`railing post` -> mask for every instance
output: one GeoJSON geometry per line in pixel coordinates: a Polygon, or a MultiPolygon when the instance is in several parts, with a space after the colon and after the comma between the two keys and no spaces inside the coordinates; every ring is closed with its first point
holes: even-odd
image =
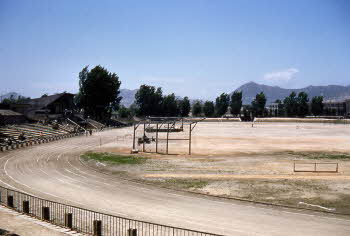
{"type": "Polygon", "coordinates": [[[132,228],[128,229],[128,236],[137,236],[137,229],[133,229],[132,228]]]}
{"type": "Polygon", "coordinates": [[[72,213],[65,213],[65,227],[72,229],[73,227],[73,220],[72,215],[73,217],[72,213]]]}
{"type": "Polygon", "coordinates": [[[101,220],[94,220],[93,223],[93,236],[102,236],[102,224],[101,220]]]}
{"type": "Polygon", "coordinates": [[[23,213],[28,214],[30,213],[30,211],[29,208],[30,210],[29,205],[29,201],[23,201],[23,213]]]}
{"type": "Polygon", "coordinates": [[[14,208],[14,199],[12,195],[8,195],[7,198],[7,206],[11,208],[14,208]]]}
{"type": "Polygon", "coordinates": [[[45,221],[50,221],[50,211],[49,207],[44,207],[43,205],[42,210],[42,219],[45,221]]]}
{"type": "Polygon", "coordinates": [[[316,164],[315,162],[314,164],[314,172],[316,172],[317,171],[316,164]]]}

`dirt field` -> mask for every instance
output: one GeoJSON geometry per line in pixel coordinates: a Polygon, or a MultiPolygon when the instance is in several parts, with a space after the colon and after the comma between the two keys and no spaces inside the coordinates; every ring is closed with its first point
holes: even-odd
{"type": "MultiPolygon", "coordinates": [[[[299,207],[303,207],[334,212],[350,213],[350,125],[339,124],[293,123],[255,123],[252,128],[252,123],[240,123],[236,122],[228,123],[209,123],[202,122],[197,125],[193,132],[192,141],[192,156],[186,155],[188,148],[188,142],[182,141],[173,141],[169,143],[170,153],[179,155],[168,155],[144,154],[149,160],[143,165],[118,165],[89,161],[89,164],[97,168],[127,177],[158,184],[168,187],[188,190],[213,195],[245,199],[299,207]],[[338,163],[339,169],[337,173],[321,173],[293,172],[293,166],[295,162],[299,165],[303,163],[338,163]]],[[[118,153],[129,153],[132,142],[131,136],[132,128],[122,130],[115,143],[104,145],[97,150],[118,153]]],[[[318,169],[331,171],[336,169],[335,164],[317,166],[318,169]]],[[[307,164],[300,167],[305,170],[312,170],[315,166],[307,164]]],[[[179,133],[171,134],[170,138],[184,136],[188,134],[179,133]]],[[[152,151],[152,145],[146,145],[146,150],[152,151]]]]}

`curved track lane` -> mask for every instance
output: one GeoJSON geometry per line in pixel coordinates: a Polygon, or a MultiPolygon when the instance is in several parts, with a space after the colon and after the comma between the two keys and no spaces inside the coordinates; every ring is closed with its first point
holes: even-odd
{"type": "Polygon", "coordinates": [[[79,160],[79,154],[98,147],[101,136],[105,143],[112,142],[120,130],[110,130],[88,137],[76,137],[10,152],[0,153],[0,185],[18,190],[48,199],[106,213],[169,225],[188,228],[226,235],[350,235],[350,217],[281,208],[270,207],[230,200],[224,200],[152,187],[123,180],[97,172],[83,165],[79,160]]]}

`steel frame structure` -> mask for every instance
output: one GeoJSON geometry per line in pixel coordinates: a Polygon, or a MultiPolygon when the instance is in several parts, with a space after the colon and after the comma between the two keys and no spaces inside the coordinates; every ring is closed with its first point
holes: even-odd
{"type": "Polygon", "coordinates": [[[196,127],[197,123],[204,120],[205,118],[200,119],[194,121],[190,119],[175,117],[148,117],[140,121],[133,126],[133,150],[137,149],[136,148],[136,132],[140,125],[143,125],[142,151],[142,152],[146,152],[145,149],[146,141],[147,135],[146,137],[146,132],[156,132],[156,137],[154,141],[156,142],[156,148],[155,153],[159,153],[158,150],[158,142],[161,140],[166,140],[166,153],[164,154],[169,154],[169,141],[188,141],[189,143],[188,150],[188,154],[191,155],[191,151],[192,133],[193,129],[196,127]],[[184,126],[189,126],[189,134],[188,138],[179,138],[173,139],[169,138],[169,133],[176,132],[184,132],[184,126]],[[166,139],[159,139],[159,132],[166,132],[166,139]],[[180,128],[176,128],[177,123],[181,124],[180,128]],[[151,127],[151,125],[155,125],[155,128],[151,127]]]}

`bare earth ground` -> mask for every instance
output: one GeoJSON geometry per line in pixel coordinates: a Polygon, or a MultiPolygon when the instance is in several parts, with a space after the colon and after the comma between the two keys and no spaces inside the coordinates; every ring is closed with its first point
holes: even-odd
{"type": "MultiPolygon", "coordinates": [[[[185,155],[188,149],[188,143],[183,141],[172,141],[169,145],[170,154],[181,153],[177,155],[167,155],[143,154],[150,159],[144,165],[106,165],[89,160],[89,165],[122,176],[162,185],[168,187],[193,191],[213,195],[238,198],[257,201],[350,214],[350,159],[312,159],[310,153],[332,154],[337,153],[350,153],[350,125],[338,124],[272,123],[255,123],[253,128],[251,123],[204,123],[199,123],[194,130],[192,138],[192,156],[185,155]],[[293,162],[302,163],[339,163],[339,173],[321,173],[293,172],[293,162]]],[[[125,134],[132,133],[132,129],[124,129],[119,135],[114,143],[103,145],[98,151],[125,153],[129,152],[132,141],[130,136],[125,134]]],[[[323,170],[332,170],[336,167],[332,164],[322,166],[323,170]]],[[[154,145],[146,145],[146,150],[153,151],[154,145]]],[[[313,169],[313,165],[304,165],[304,169],[313,169]]],[[[170,138],[179,137],[183,134],[171,134],[170,138]]],[[[164,148],[164,144],[160,144],[160,149],[164,148]]],[[[151,132],[148,136],[154,136],[151,132]]],[[[140,151],[143,146],[139,146],[140,151]]]]}
{"type": "MultiPolygon", "coordinates": [[[[278,154],[286,159],[286,163],[291,162],[289,154],[281,151],[252,154],[245,152],[236,152],[231,155],[204,155],[194,148],[195,155],[189,157],[185,155],[162,155],[146,154],[150,159],[141,165],[125,165],[109,167],[107,169],[117,173],[118,175],[108,175],[95,171],[79,160],[80,155],[89,151],[114,151],[124,153],[130,152],[132,142],[130,136],[132,129],[124,128],[95,133],[88,137],[76,137],[7,152],[0,153],[0,184],[5,187],[21,191],[38,197],[109,214],[162,224],[227,235],[287,235],[349,235],[350,227],[349,222],[350,216],[321,213],[280,207],[276,207],[218,198],[162,188],[122,179],[119,175],[138,178],[146,182],[155,181],[156,186],[162,184],[174,187],[206,192],[203,189],[215,185],[211,180],[187,178],[185,174],[207,174],[227,176],[235,175],[228,171],[237,171],[237,176],[274,175],[269,172],[260,173],[261,168],[250,166],[250,162],[269,166],[278,161],[278,154]],[[146,174],[180,174],[186,178],[150,177],[146,174]],[[215,169],[209,173],[210,167],[215,169]],[[274,159],[269,160],[270,154],[274,159]],[[101,140],[102,147],[98,147],[101,140]],[[239,161],[239,157],[246,161],[239,161]],[[267,157],[266,161],[263,156],[267,157]]],[[[291,167],[287,164],[281,171],[278,166],[275,176],[290,176],[291,167]]],[[[343,166],[348,161],[342,161],[340,168],[342,173],[331,178],[348,175],[343,166]]],[[[249,183],[240,185],[242,189],[251,186],[258,186],[249,178],[249,183]]],[[[206,136],[200,134],[197,126],[193,138],[197,135],[199,139],[206,136]]],[[[90,162],[94,167],[108,165],[104,163],[90,162]]],[[[175,144],[170,144],[171,152],[175,153],[175,144]]],[[[337,182],[341,188],[345,188],[341,182],[337,182]]],[[[247,124],[231,124],[241,129],[239,125],[247,124]]],[[[215,178],[213,182],[224,183],[215,178]]],[[[330,137],[336,133],[328,132],[330,137]]],[[[318,185],[312,188],[318,191],[318,185]]],[[[238,144],[235,149],[240,149],[238,144]]],[[[342,127],[343,131],[348,127],[342,127]]]]}

